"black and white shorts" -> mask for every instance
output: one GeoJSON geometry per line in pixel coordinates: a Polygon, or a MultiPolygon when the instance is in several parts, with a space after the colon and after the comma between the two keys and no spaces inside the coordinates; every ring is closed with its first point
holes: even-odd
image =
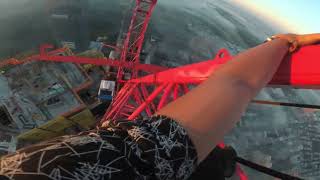
{"type": "Polygon", "coordinates": [[[156,116],[145,120],[108,122],[108,126],[102,129],[85,132],[75,136],[64,136],[24,148],[11,155],[5,156],[0,159],[0,173],[4,179],[28,180],[35,179],[72,180],[76,180],[129,179],[188,179],[195,169],[197,162],[197,156],[195,148],[183,127],[176,122],[169,118],[164,116],[156,116]]]}

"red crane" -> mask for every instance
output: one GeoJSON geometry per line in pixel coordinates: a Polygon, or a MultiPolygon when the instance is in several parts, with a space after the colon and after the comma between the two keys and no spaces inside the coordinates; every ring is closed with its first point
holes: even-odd
{"type": "Polygon", "coordinates": [[[136,4],[132,15],[130,24],[125,40],[123,44],[121,53],[120,62],[131,62],[131,68],[126,68],[119,66],[118,71],[117,80],[121,80],[125,71],[131,71],[131,78],[138,78],[138,73],[134,67],[140,63],[140,54],[142,49],[146,31],[154,9],[158,0],[136,0],[136,4]]]}
{"type": "MultiPolygon", "coordinates": [[[[226,49],[220,50],[214,59],[172,69],[154,65],[140,64],[140,55],[143,45],[145,34],[153,11],[158,0],[136,0],[135,5],[127,34],[123,42],[122,46],[116,49],[121,52],[119,60],[103,58],[104,59],[87,58],[72,56],[56,56],[54,52],[67,50],[61,49],[49,52],[46,50],[53,47],[49,45],[43,45],[40,49],[40,55],[33,56],[21,62],[32,60],[79,63],[80,64],[92,64],[104,66],[105,65],[117,67],[117,82],[123,84],[122,88],[117,93],[103,118],[100,123],[102,123],[108,120],[116,120],[120,118],[126,118],[133,120],[142,116],[151,116],[157,111],[170,102],[189,92],[191,88],[206,80],[210,74],[214,73],[215,69],[232,59],[232,57],[226,49]],[[147,72],[152,74],[143,77],[139,77],[139,71],[147,72]],[[123,79],[124,73],[130,73],[131,79],[127,81],[123,79]]],[[[320,72],[318,68],[320,64],[320,46],[312,46],[303,48],[298,52],[289,57],[284,61],[269,85],[287,85],[308,88],[320,85],[320,72]]],[[[298,106],[305,107],[309,105],[285,103],[277,103],[266,101],[252,101],[254,103],[280,105],[281,106],[298,106]]],[[[247,179],[246,174],[237,166],[237,173],[241,180],[247,179]]],[[[12,59],[7,61],[12,64],[21,64],[12,59]]]]}

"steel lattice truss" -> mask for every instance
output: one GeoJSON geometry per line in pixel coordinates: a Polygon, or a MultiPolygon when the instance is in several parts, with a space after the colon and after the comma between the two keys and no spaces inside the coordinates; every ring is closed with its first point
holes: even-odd
{"type": "MultiPolygon", "coordinates": [[[[194,87],[204,81],[218,68],[232,59],[232,57],[227,50],[223,49],[219,51],[214,59],[172,69],[155,65],[140,64],[140,56],[146,31],[153,11],[158,0],[136,0],[131,19],[128,31],[121,48],[108,45],[104,46],[115,48],[120,52],[120,60],[104,58],[100,59],[79,57],[73,55],[68,48],[63,48],[51,51],[47,51],[54,46],[48,45],[42,45],[40,49],[40,54],[29,57],[22,60],[17,60],[12,58],[1,62],[0,67],[8,65],[18,65],[33,60],[55,62],[65,62],[81,64],[94,64],[100,66],[112,66],[118,68],[117,75],[117,82],[121,83],[122,87],[116,95],[101,122],[102,123],[108,120],[117,120],[123,118],[133,120],[139,117],[151,116],[167,104],[187,93],[194,87]],[[131,80],[126,81],[122,79],[125,72],[129,72],[131,76],[131,80]],[[143,77],[138,77],[140,70],[151,74],[143,77]],[[58,56],[59,53],[63,53],[65,56],[58,56]]],[[[310,46],[302,48],[297,52],[283,61],[278,71],[269,85],[287,85],[305,88],[320,88],[320,72],[319,68],[320,62],[320,46],[310,46]]],[[[265,101],[253,101],[253,103],[286,106],[320,108],[320,106],[302,104],[284,103],[265,101]]],[[[245,173],[237,166],[237,173],[241,180],[247,179],[245,173]]]]}
{"type": "Polygon", "coordinates": [[[131,77],[135,79],[138,75],[138,71],[133,68],[138,64],[140,64],[140,55],[142,48],[145,36],[146,31],[154,9],[158,0],[136,0],[136,4],[132,15],[130,24],[122,49],[121,53],[120,62],[132,62],[131,68],[126,68],[119,66],[118,71],[117,80],[121,80],[124,74],[124,72],[131,71],[131,77]]]}

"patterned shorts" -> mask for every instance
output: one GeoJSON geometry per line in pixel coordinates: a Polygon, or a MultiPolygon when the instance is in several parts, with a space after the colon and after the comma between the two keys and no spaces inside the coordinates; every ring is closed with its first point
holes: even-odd
{"type": "Polygon", "coordinates": [[[65,180],[81,180],[124,179],[188,179],[196,167],[197,160],[197,156],[195,148],[183,127],[176,122],[169,118],[164,116],[156,116],[145,120],[108,122],[108,126],[102,129],[85,132],[75,136],[64,136],[24,148],[15,153],[1,158],[0,161],[0,179],[42,179],[65,180]]]}

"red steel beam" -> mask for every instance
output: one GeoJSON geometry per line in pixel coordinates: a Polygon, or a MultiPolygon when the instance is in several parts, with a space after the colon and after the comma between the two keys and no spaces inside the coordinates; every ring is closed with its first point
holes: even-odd
{"type": "Polygon", "coordinates": [[[188,85],[187,84],[183,84],[182,86],[185,94],[187,94],[189,91],[188,85]]]}
{"type": "Polygon", "coordinates": [[[132,110],[135,109],[135,106],[131,105],[132,104],[128,104],[124,107],[130,109],[132,110]]]}
{"type": "Polygon", "coordinates": [[[122,116],[129,117],[130,115],[130,114],[122,112],[121,115],[122,116]]]}
{"type": "Polygon", "coordinates": [[[40,55],[36,60],[43,61],[58,62],[84,64],[93,64],[99,66],[107,66],[105,65],[117,67],[131,68],[135,70],[139,70],[144,71],[150,73],[155,73],[166,70],[167,68],[155,65],[147,64],[139,64],[135,65],[134,66],[132,62],[124,62],[116,60],[105,58],[101,59],[93,58],[82,57],[72,56],[56,56],[44,55],[40,55]]]}
{"type": "MultiPolygon", "coordinates": [[[[147,94],[149,94],[147,90],[145,85],[143,84],[141,84],[141,90],[143,95],[146,100],[149,95],[147,94]]],[[[152,103],[151,101],[150,106],[154,113],[156,110],[156,108],[153,102],[152,103]]]]}
{"type": "Polygon", "coordinates": [[[14,65],[18,65],[23,63],[23,62],[13,58],[9,58],[11,59],[4,60],[0,62],[0,68],[5,67],[3,66],[14,65]]]}
{"type": "Polygon", "coordinates": [[[157,111],[158,110],[162,109],[165,104],[166,104],[167,100],[172,88],[173,88],[174,84],[172,83],[170,83],[165,89],[163,95],[162,94],[161,99],[158,105],[157,111]]]}
{"type": "MultiPolygon", "coordinates": [[[[136,91],[139,93],[139,97],[143,97],[141,99],[143,98],[145,101],[148,97],[148,93],[146,93],[146,92],[142,90],[142,84],[139,92],[139,90],[136,91]]],[[[152,116],[152,112],[150,107],[148,105],[146,108],[146,112],[148,116],[152,116]]],[[[144,102],[139,103],[141,104],[144,102]]]]}
{"type": "Polygon", "coordinates": [[[146,101],[137,108],[128,119],[130,120],[134,120],[150,103],[151,102],[157,97],[160,92],[164,89],[165,85],[164,83],[163,85],[161,85],[153,91],[153,92],[146,100],[146,101]]]}
{"type": "Polygon", "coordinates": [[[319,88],[320,82],[320,45],[314,45],[301,48],[299,51],[289,56],[283,61],[274,77],[270,83],[270,84],[275,85],[287,85],[298,86],[308,88],[319,88]]]}
{"type": "Polygon", "coordinates": [[[236,167],[236,174],[239,178],[241,180],[248,180],[249,179],[247,175],[241,168],[239,164],[237,164],[236,167]]]}
{"type": "MultiPolygon", "coordinates": [[[[1,60],[0,64],[0,68],[5,66],[12,65],[18,65],[23,64],[29,61],[33,60],[37,60],[39,59],[39,55],[34,55],[27,57],[23,59],[18,59],[20,60],[13,58],[8,59],[4,60],[1,60]]],[[[51,51],[48,52],[48,55],[53,55],[65,52],[65,49],[63,48],[59,48],[61,49],[58,49],[51,51]]]]}
{"type": "Polygon", "coordinates": [[[176,84],[174,88],[173,99],[174,100],[176,100],[178,98],[179,94],[179,84],[176,84]]]}
{"type": "MultiPolygon", "coordinates": [[[[283,61],[274,77],[270,82],[269,85],[285,85],[296,86],[304,88],[320,88],[320,45],[315,45],[313,46],[303,47],[297,52],[288,57],[283,61]]],[[[224,56],[223,58],[217,57],[215,59],[176,68],[143,77],[138,79],[133,79],[129,81],[134,84],[135,82],[151,84],[156,83],[156,84],[167,83],[186,83],[188,84],[193,83],[197,84],[202,82],[208,78],[212,73],[222,65],[233,58],[230,56],[224,56]]]]}
{"type": "MultiPolygon", "coordinates": [[[[140,55],[142,48],[146,31],[154,9],[156,5],[157,1],[158,0],[136,0],[135,2],[135,6],[127,34],[123,44],[120,60],[121,62],[125,62],[128,61],[134,63],[134,65],[130,68],[131,70],[131,77],[136,78],[138,74],[137,71],[133,67],[136,65],[140,64],[140,55]]],[[[117,79],[122,81],[122,77],[124,73],[124,68],[126,67],[120,66],[119,65],[117,79]]]]}
{"type": "Polygon", "coordinates": [[[121,90],[119,93],[119,94],[123,94],[120,99],[116,97],[116,101],[113,101],[110,107],[104,117],[102,121],[103,122],[105,122],[107,120],[114,120],[122,109],[128,102],[128,100],[133,93],[138,84],[131,84],[127,83],[121,90]],[[124,92],[126,93],[121,93],[124,92]]]}
{"type": "MultiPolygon", "coordinates": [[[[173,84],[174,88],[173,91],[173,99],[178,98],[180,84],[184,85],[185,90],[187,85],[196,84],[200,83],[207,79],[215,70],[233,58],[224,50],[219,51],[219,52],[214,60],[206,61],[168,70],[151,75],[146,76],[138,79],[133,79],[127,82],[132,85],[134,84],[140,84],[142,94],[146,89],[142,90],[145,85],[153,86],[163,86],[169,83],[173,84]]],[[[320,64],[320,46],[310,46],[299,49],[300,50],[287,58],[281,65],[278,71],[269,85],[275,85],[279,84],[284,85],[291,85],[304,87],[312,87],[316,86],[319,87],[320,83],[320,72],[317,68],[320,64]]],[[[150,99],[150,95],[146,103],[142,105],[139,102],[140,106],[130,118],[134,118],[135,117],[151,104],[154,99],[150,99]]],[[[124,98],[116,99],[113,104],[119,109],[117,101],[121,101],[120,105],[125,104],[124,98]]],[[[121,92],[125,93],[130,89],[125,90],[121,92]]],[[[181,93],[186,93],[182,88],[181,93]]],[[[129,98],[126,94],[125,98],[129,98]]],[[[138,88],[138,85],[134,88],[138,88]]]]}
{"type": "MultiPolygon", "coordinates": [[[[137,87],[134,92],[133,96],[137,104],[137,106],[138,106],[144,103],[144,99],[147,99],[148,96],[144,97],[144,95],[140,93],[140,91],[137,87]]],[[[149,106],[145,106],[147,107],[145,109],[148,116],[152,116],[152,114],[149,106]]]]}
{"type": "MultiPolygon", "coordinates": [[[[228,52],[224,50],[220,50],[215,59],[207,61],[172,69],[143,77],[138,79],[133,79],[127,82],[129,83],[154,86],[158,85],[158,88],[154,90],[144,103],[139,106],[127,119],[132,120],[141,114],[152,101],[161,93],[168,83],[172,84],[174,87],[174,100],[178,97],[180,84],[182,84],[182,93],[187,93],[187,85],[200,83],[207,79],[210,75],[222,65],[232,59],[228,52]]],[[[272,85],[284,85],[299,86],[304,88],[309,87],[320,87],[320,69],[318,68],[320,64],[320,46],[309,46],[302,48],[297,52],[288,57],[283,61],[273,79],[269,84],[272,85]]],[[[246,180],[248,179],[245,173],[237,166],[236,174],[240,177],[241,180],[246,180]]],[[[166,93],[162,96],[169,96],[166,93]]],[[[171,91],[166,89],[167,93],[171,91]]]]}

